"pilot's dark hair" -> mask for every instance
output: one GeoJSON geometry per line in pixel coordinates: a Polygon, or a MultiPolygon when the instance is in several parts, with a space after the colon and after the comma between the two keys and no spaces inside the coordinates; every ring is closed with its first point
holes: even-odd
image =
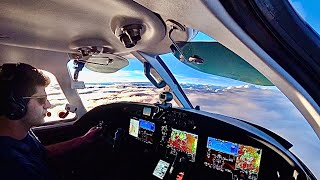
{"type": "MultiPolygon", "coordinates": [[[[0,107],[1,107],[0,111],[0,115],[7,113],[1,110],[3,107],[7,107],[8,102],[11,97],[18,101],[22,101],[22,97],[31,96],[36,93],[36,86],[42,86],[47,87],[51,80],[40,71],[34,67],[28,64],[22,63],[17,63],[15,64],[3,64],[0,68],[0,107]]],[[[28,99],[24,99],[22,103],[27,103],[28,99]]]]}

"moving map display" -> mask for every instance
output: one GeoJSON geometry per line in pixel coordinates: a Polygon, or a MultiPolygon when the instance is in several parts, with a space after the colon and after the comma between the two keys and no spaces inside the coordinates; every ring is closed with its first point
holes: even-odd
{"type": "Polygon", "coordinates": [[[171,149],[171,154],[176,154],[178,150],[178,152],[182,152],[186,153],[192,162],[196,161],[195,160],[197,145],[198,139],[198,135],[197,135],[183,131],[178,130],[176,129],[172,129],[171,135],[168,142],[168,147],[172,148],[171,149]]]}
{"type": "Polygon", "coordinates": [[[222,140],[210,137],[208,137],[207,144],[207,148],[205,160],[204,165],[219,171],[232,173],[232,176],[235,178],[245,177],[245,178],[254,180],[258,179],[258,176],[261,158],[262,153],[262,149],[252,147],[227,141],[222,140]]]}
{"type": "Polygon", "coordinates": [[[134,119],[130,119],[129,134],[146,143],[152,144],[153,142],[153,134],[155,130],[155,124],[151,122],[141,119],[138,120],[134,119]]]}

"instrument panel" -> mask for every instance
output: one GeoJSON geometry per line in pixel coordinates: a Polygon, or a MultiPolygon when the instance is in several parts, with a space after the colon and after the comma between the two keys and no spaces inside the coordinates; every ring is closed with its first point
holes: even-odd
{"type": "MultiPolygon", "coordinates": [[[[113,164],[114,167],[123,168],[123,171],[128,172],[130,178],[155,179],[207,179],[211,178],[222,179],[286,179],[290,178],[297,179],[304,179],[304,173],[290,162],[288,158],[277,152],[269,145],[253,133],[243,129],[233,124],[232,121],[238,122],[239,120],[230,118],[231,122],[228,122],[223,116],[212,117],[191,112],[185,110],[169,108],[170,109],[162,109],[156,106],[133,103],[109,106],[100,106],[98,112],[99,116],[109,117],[108,127],[115,130],[109,130],[112,134],[118,134],[120,128],[123,133],[122,139],[114,138],[115,144],[121,144],[118,153],[118,159],[114,159],[113,164]],[[144,173],[136,173],[142,170],[144,173]],[[114,115],[110,115],[111,111],[114,115]],[[118,163],[119,166],[114,165],[118,163]]],[[[258,129],[252,126],[253,132],[258,129]]],[[[126,178],[125,175],[120,178],[126,178]]]]}
{"type": "MultiPolygon", "coordinates": [[[[260,164],[262,156],[262,149],[219,139],[212,137],[207,137],[206,147],[199,147],[206,149],[205,154],[199,154],[200,158],[203,158],[203,165],[213,170],[220,172],[226,172],[231,174],[233,179],[237,179],[241,178],[246,179],[258,179],[260,164]]],[[[159,161],[153,173],[158,178],[163,179],[168,172],[169,167],[185,161],[184,163],[194,163],[196,159],[199,135],[173,128],[169,129],[167,125],[163,125],[157,128],[161,128],[161,139],[158,143],[167,148],[162,157],[159,161]]],[[[155,123],[142,119],[137,120],[132,118],[130,119],[129,134],[138,140],[147,144],[152,144],[156,143],[154,139],[154,133],[156,128],[155,123]]],[[[180,167],[178,174],[186,174],[186,169],[180,167]]]]}

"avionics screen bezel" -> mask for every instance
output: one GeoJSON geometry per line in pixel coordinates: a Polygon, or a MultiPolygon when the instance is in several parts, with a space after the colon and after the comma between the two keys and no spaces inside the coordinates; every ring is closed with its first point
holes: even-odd
{"type": "Polygon", "coordinates": [[[170,155],[171,154],[175,154],[175,151],[182,152],[188,155],[189,159],[191,162],[195,162],[195,158],[197,153],[197,147],[199,139],[199,136],[196,134],[185,131],[179,130],[174,128],[173,127],[169,138],[168,141],[167,147],[171,149],[170,155]],[[174,145],[172,139],[173,133],[182,133],[184,135],[190,135],[190,136],[195,138],[195,146],[193,150],[191,146],[191,150],[192,149],[191,153],[186,150],[185,150],[174,145]]]}
{"type": "Polygon", "coordinates": [[[262,149],[250,146],[223,140],[211,137],[207,138],[206,152],[204,160],[204,165],[213,169],[224,172],[232,173],[233,176],[237,176],[237,173],[241,172],[246,173],[249,179],[257,179],[258,177],[262,156],[262,149]]]}
{"type": "Polygon", "coordinates": [[[153,144],[154,139],[153,138],[155,130],[155,123],[144,119],[132,118],[130,118],[129,131],[129,135],[130,135],[139,140],[145,143],[149,144],[153,144]]]}

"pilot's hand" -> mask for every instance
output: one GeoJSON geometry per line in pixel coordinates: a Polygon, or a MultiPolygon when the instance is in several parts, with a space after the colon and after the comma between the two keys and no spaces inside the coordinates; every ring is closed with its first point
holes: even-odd
{"type": "Polygon", "coordinates": [[[86,134],[82,136],[82,139],[87,143],[91,143],[98,139],[98,138],[100,135],[102,131],[102,127],[94,126],[96,127],[92,127],[86,134]]]}

